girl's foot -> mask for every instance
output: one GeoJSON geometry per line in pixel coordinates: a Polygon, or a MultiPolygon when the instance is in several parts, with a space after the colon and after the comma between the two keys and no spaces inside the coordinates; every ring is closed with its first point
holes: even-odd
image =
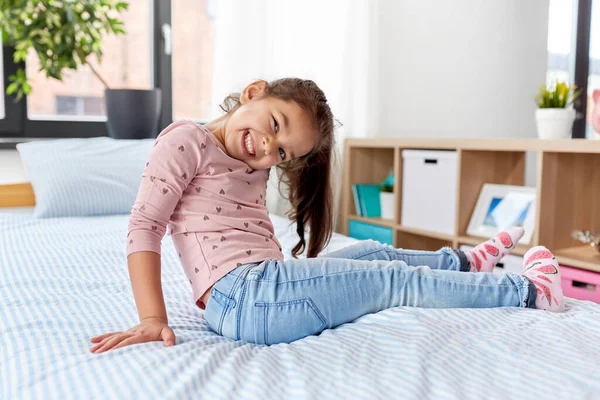
{"type": "Polygon", "coordinates": [[[513,249],[524,234],[524,228],[515,226],[508,229],[485,242],[478,245],[472,250],[465,252],[470,264],[470,272],[491,272],[500,259],[501,259],[513,249]]]}
{"type": "Polygon", "coordinates": [[[537,290],[536,304],[536,308],[554,312],[560,312],[564,311],[564,302],[560,276],[557,260],[549,250],[542,246],[536,246],[527,251],[524,257],[524,268],[523,275],[529,279],[535,286],[537,290]]]}

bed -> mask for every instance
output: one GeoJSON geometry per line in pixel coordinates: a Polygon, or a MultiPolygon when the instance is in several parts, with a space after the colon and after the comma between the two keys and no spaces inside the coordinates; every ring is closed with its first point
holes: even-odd
{"type": "MultiPolygon", "coordinates": [[[[163,284],[170,323],[177,336],[177,346],[166,348],[159,342],[136,345],[97,355],[89,353],[89,338],[100,333],[129,328],[138,322],[124,254],[128,215],[35,219],[26,211],[0,212],[0,399],[86,398],[127,399],[167,398],[248,399],[310,398],[413,399],[600,398],[600,305],[567,299],[565,313],[557,314],[517,308],[480,309],[423,309],[400,307],[364,316],[353,322],[289,344],[262,346],[230,340],[213,334],[202,317],[204,312],[192,304],[190,287],[181,269],[170,238],[163,239],[163,284]]],[[[276,230],[287,256],[296,239],[288,220],[272,215],[276,230]]],[[[327,250],[342,248],[355,240],[336,234],[327,250]]]]}

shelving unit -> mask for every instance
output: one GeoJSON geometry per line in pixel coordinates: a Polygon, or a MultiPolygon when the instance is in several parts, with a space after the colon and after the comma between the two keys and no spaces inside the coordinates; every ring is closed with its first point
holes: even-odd
{"type": "Polygon", "coordinates": [[[433,140],[407,139],[348,139],[345,143],[342,213],[341,223],[342,233],[348,234],[348,221],[354,220],[391,228],[393,232],[393,244],[397,247],[434,250],[444,246],[474,245],[481,242],[482,238],[468,236],[466,231],[483,183],[492,183],[524,186],[526,152],[532,151],[538,154],[536,216],[535,231],[530,245],[518,245],[512,252],[517,255],[523,255],[529,247],[540,244],[552,249],[560,264],[600,272],[600,253],[590,246],[586,246],[571,238],[571,232],[575,229],[594,229],[600,226],[600,141],[580,140],[559,140],[479,139],[433,140]],[[452,235],[405,227],[401,222],[402,192],[402,153],[403,149],[440,150],[455,150],[458,154],[456,229],[452,235]],[[386,177],[390,169],[394,170],[395,180],[394,192],[396,206],[394,219],[368,218],[355,216],[352,189],[353,184],[379,183],[386,177]]]}

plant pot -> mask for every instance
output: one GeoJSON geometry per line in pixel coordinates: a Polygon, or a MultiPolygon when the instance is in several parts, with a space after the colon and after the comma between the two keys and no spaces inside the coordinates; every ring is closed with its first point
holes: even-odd
{"type": "Polygon", "coordinates": [[[389,219],[394,220],[394,193],[390,192],[380,192],[381,219],[389,219]]]}
{"type": "Polygon", "coordinates": [[[572,108],[548,108],[544,109],[537,109],[535,115],[539,139],[567,139],[572,137],[572,129],[576,114],[576,111],[572,108]]]}
{"type": "Polygon", "coordinates": [[[161,108],[161,89],[144,90],[128,89],[105,89],[105,97],[107,116],[107,124],[109,136],[115,139],[132,139],[155,138],[158,133],[157,131],[161,108]]]}

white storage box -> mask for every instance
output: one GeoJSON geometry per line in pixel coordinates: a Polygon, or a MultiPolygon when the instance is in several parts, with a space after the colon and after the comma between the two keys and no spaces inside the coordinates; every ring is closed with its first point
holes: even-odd
{"type": "MultiPolygon", "coordinates": [[[[494,274],[510,273],[511,272],[521,274],[523,270],[523,257],[511,254],[508,254],[498,262],[493,270],[494,274]]],[[[463,252],[469,251],[473,249],[473,246],[461,245],[460,248],[463,252]]],[[[482,243],[485,239],[482,239],[482,243]]]]}
{"type": "Polygon", "coordinates": [[[408,227],[426,230],[445,234],[454,235],[456,219],[457,175],[458,171],[457,156],[456,151],[403,150],[402,205],[401,225],[408,227]]]}

